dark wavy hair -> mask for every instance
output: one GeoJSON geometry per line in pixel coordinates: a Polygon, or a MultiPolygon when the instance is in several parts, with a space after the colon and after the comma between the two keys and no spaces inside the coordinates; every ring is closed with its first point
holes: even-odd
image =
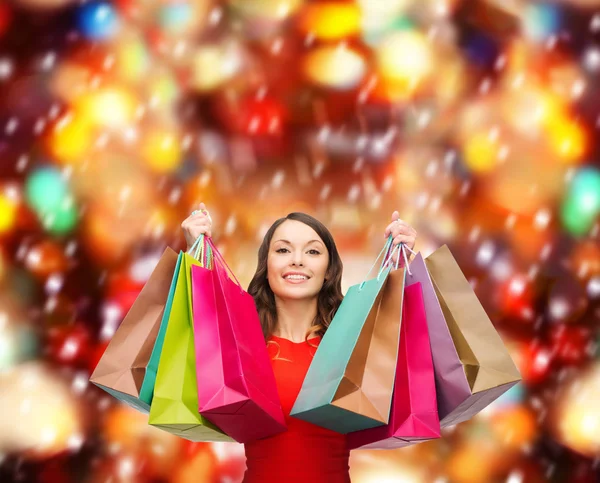
{"type": "Polygon", "coordinates": [[[282,218],[276,220],[268,230],[258,251],[258,260],[256,272],[248,287],[248,291],[253,297],[258,311],[265,340],[272,334],[277,323],[277,313],[274,294],[271,289],[267,276],[267,262],[270,245],[275,231],[283,223],[288,220],[293,220],[301,222],[312,228],[319,236],[327,248],[329,255],[329,262],[324,283],[318,295],[317,308],[317,313],[310,330],[306,334],[305,340],[317,335],[321,336],[325,333],[341,303],[343,298],[341,284],[343,265],[333,237],[327,228],[319,221],[310,215],[299,212],[293,212],[282,218]]]}

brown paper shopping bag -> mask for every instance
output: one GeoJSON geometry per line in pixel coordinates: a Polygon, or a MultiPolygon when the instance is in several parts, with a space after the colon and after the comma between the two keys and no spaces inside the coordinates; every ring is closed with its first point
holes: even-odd
{"type": "Polygon", "coordinates": [[[367,394],[374,408],[378,408],[379,414],[385,414],[387,423],[391,406],[390,387],[393,393],[393,384],[398,355],[400,328],[402,314],[405,274],[405,269],[400,269],[391,271],[380,295],[380,303],[370,312],[347,366],[345,382],[340,385],[334,397],[335,404],[339,407],[354,412],[360,413],[362,404],[360,398],[346,397],[357,392],[356,387],[360,388],[360,392],[367,394]]]}
{"type": "Polygon", "coordinates": [[[140,393],[148,365],[159,331],[178,259],[177,252],[167,247],[151,275],[115,333],[91,376],[90,381],[118,399],[143,412],[149,412],[150,400],[140,397],[140,393]]]}
{"type": "MultiPolygon", "coordinates": [[[[470,388],[471,396],[467,398],[450,413],[444,417],[442,426],[450,426],[469,419],[488,405],[521,380],[521,376],[503,342],[448,247],[444,245],[426,258],[425,262],[447,325],[470,388]]],[[[433,353],[437,349],[432,347],[433,353]]]]}

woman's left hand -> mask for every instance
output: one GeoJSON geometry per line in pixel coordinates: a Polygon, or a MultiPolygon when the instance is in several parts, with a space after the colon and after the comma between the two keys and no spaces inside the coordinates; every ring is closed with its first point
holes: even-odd
{"type": "MultiPolygon", "coordinates": [[[[413,250],[416,242],[417,234],[416,230],[406,222],[400,219],[398,211],[394,211],[392,215],[392,221],[386,228],[384,238],[388,238],[391,234],[393,238],[393,246],[395,247],[402,242],[407,247],[413,250]]],[[[391,260],[395,264],[399,255],[401,257],[400,250],[395,250],[391,260]]],[[[407,258],[410,259],[411,251],[406,251],[407,258]]],[[[402,259],[401,260],[400,266],[403,266],[402,259]]]]}

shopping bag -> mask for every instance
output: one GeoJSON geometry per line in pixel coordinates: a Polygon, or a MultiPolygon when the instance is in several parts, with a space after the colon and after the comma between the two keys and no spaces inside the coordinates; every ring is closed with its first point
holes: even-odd
{"type": "MultiPolygon", "coordinates": [[[[438,408],[443,427],[453,425],[469,419],[487,406],[521,380],[521,376],[510,356],[502,340],[451,253],[448,247],[444,245],[425,258],[425,265],[431,281],[437,302],[433,298],[430,289],[424,284],[427,317],[430,324],[431,342],[438,385],[438,391],[441,396],[438,408]],[[438,303],[461,366],[460,370],[454,355],[448,346],[446,332],[441,330],[441,320],[438,303]]],[[[413,267],[418,258],[411,265],[411,272],[418,275],[422,282],[426,277],[420,263],[413,267]]]]}
{"type": "Polygon", "coordinates": [[[198,266],[192,266],[193,309],[199,408],[200,413],[240,443],[245,443],[277,434],[287,429],[274,375],[253,297],[243,289],[212,242],[208,239],[214,257],[213,270],[198,266]],[[228,268],[236,282],[226,274],[228,268]]]}
{"type": "Polygon", "coordinates": [[[168,321],[172,306],[174,294],[181,264],[182,252],[180,252],[177,258],[176,266],[173,275],[164,311],[160,325],[158,334],[146,368],[146,373],[140,391],[140,399],[144,401],[148,404],[148,409],[153,397],[158,365],[162,351],[168,321]]]}
{"type": "Polygon", "coordinates": [[[410,272],[406,276],[406,287],[417,283],[421,285],[428,327],[435,373],[438,408],[441,426],[446,426],[448,421],[453,420],[453,411],[472,396],[471,389],[441,307],[436,294],[433,284],[421,253],[417,253],[410,265],[410,272]]]}
{"type": "Polygon", "coordinates": [[[422,292],[420,283],[414,283],[405,288],[399,353],[395,379],[393,399],[388,425],[348,434],[349,449],[389,449],[401,447],[433,439],[440,437],[440,424],[438,414],[434,371],[422,292]]]}
{"type": "Polygon", "coordinates": [[[90,381],[119,400],[145,413],[149,411],[152,393],[148,388],[153,388],[153,378],[149,373],[149,365],[165,316],[169,314],[168,298],[178,261],[177,253],[167,247],[140,293],[116,331],[91,376],[90,381]],[[146,384],[146,391],[142,390],[146,384]]]}
{"type": "MultiPolygon", "coordinates": [[[[188,253],[181,253],[181,262],[166,330],[162,351],[159,362],[152,402],[149,414],[149,424],[192,441],[234,441],[198,412],[198,395],[196,375],[196,359],[194,345],[192,311],[191,267],[195,265],[203,266],[206,262],[201,252],[200,261],[188,253]]],[[[192,254],[196,246],[203,246],[203,236],[201,236],[190,250],[192,254]]]]}
{"type": "MultiPolygon", "coordinates": [[[[345,433],[385,425],[388,421],[398,352],[404,280],[404,269],[391,271],[390,258],[384,257],[377,277],[350,287],[320,343],[291,412],[292,416],[341,433],[345,433]]],[[[392,242],[391,236],[371,269],[373,269],[382,253],[387,252],[392,242]]]]}

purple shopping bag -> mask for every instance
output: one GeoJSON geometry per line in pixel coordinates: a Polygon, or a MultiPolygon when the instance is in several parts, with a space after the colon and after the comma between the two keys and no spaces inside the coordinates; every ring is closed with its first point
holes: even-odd
{"type": "Polygon", "coordinates": [[[442,428],[468,420],[521,380],[520,374],[502,340],[448,247],[444,244],[425,259],[418,255],[409,267],[415,280],[407,275],[407,285],[418,282],[422,284],[429,327],[440,402],[439,410],[442,428]]]}
{"type": "Polygon", "coordinates": [[[453,411],[471,397],[471,390],[451,335],[422,255],[418,253],[410,264],[410,274],[406,274],[406,285],[420,284],[422,291],[434,366],[438,401],[438,410],[441,426],[445,427],[449,421],[454,419],[453,411]]]}
{"type": "Polygon", "coordinates": [[[388,425],[347,434],[350,449],[389,449],[401,447],[433,439],[440,437],[440,425],[438,415],[434,371],[427,324],[421,287],[418,282],[404,289],[404,297],[399,354],[396,372],[392,406],[388,425]]]}
{"type": "Polygon", "coordinates": [[[210,270],[199,266],[192,266],[193,315],[199,411],[202,415],[238,442],[243,443],[267,437],[287,430],[274,376],[254,300],[240,285],[229,278],[225,268],[229,268],[219,252],[208,238],[209,244],[214,254],[214,269],[210,270]]]}

